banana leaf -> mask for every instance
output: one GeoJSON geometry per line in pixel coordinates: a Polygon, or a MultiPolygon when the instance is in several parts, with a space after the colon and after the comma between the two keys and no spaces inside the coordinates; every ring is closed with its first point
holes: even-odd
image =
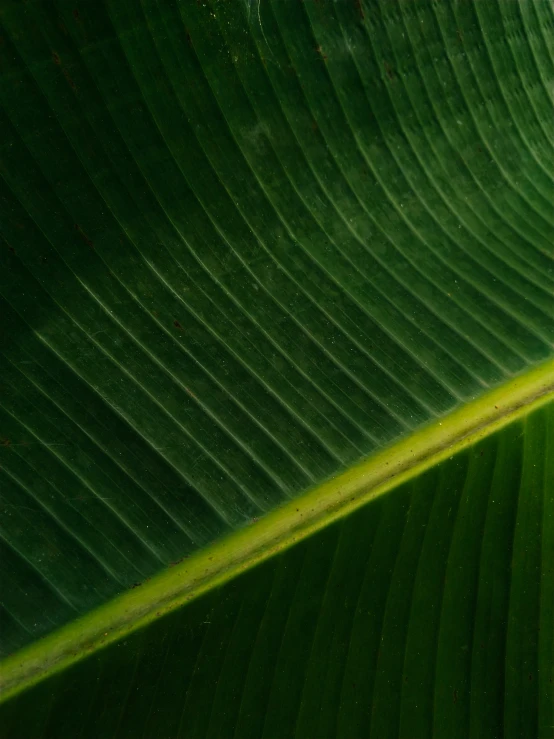
{"type": "Polygon", "coordinates": [[[0,732],[7,737],[427,737],[554,737],[553,445],[554,329],[554,9],[542,0],[42,0],[3,0],[0,9],[0,656],[0,732]]]}

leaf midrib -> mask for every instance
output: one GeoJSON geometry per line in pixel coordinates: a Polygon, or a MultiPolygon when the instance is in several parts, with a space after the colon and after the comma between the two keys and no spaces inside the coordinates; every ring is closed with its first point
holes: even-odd
{"type": "Polygon", "coordinates": [[[140,588],[129,591],[5,659],[0,665],[0,703],[57,672],[116,641],[123,635],[140,628],[296,543],[448,457],[554,398],[554,360],[550,360],[432,423],[291,501],[248,527],[234,533],[142,584],[140,588]]]}

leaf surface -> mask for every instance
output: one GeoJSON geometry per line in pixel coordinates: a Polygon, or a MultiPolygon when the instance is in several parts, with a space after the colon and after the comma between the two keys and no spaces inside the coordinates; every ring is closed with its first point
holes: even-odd
{"type": "MultiPolygon", "coordinates": [[[[397,0],[213,0],[203,3],[186,0],[4,0],[0,9],[0,654],[8,659],[47,640],[95,619],[151,577],[169,584],[168,566],[226,550],[228,541],[252,542],[252,520],[286,521],[290,506],[322,496],[301,536],[330,537],[321,521],[335,482],[390,450],[403,473],[416,464],[402,445],[477,405],[494,388],[523,388],[520,403],[533,403],[536,371],[547,376],[554,352],[554,107],[554,12],[548,2],[397,0]]],[[[463,670],[448,649],[462,627],[453,622],[443,635],[421,634],[437,651],[437,667],[422,666],[421,683],[439,691],[434,703],[404,703],[395,729],[368,718],[360,701],[334,726],[337,732],[425,734],[447,687],[437,688],[435,669],[463,670]]],[[[448,551],[467,550],[476,568],[475,525],[461,530],[445,515],[434,564],[446,572],[448,551]]],[[[534,617],[522,592],[538,561],[531,559],[509,581],[522,601],[511,605],[507,633],[517,633],[534,617]]],[[[554,722],[526,723],[532,708],[509,698],[505,718],[514,736],[533,736],[554,722]]],[[[283,732],[318,732],[292,688],[283,705],[283,732]]],[[[224,736],[228,680],[197,735],[224,736]]],[[[398,558],[407,545],[399,507],[396,536],[383,543],[383,562],[398,558]]],[[[371,577],[378,603],[388,575],[369,556],[355,577],[371,577]]],[[[133,627],[166,633],[139,620],[155,613],[162,588],[129,617],[133,627]]],[[[363,699],[392,700],[373,672],[363,699]]],[[[459,726],[474,736],[494,735],[499,723],[473,726],[466,715],[459,726]]],[[[253,586],[252,624],[273,596],[253,586]]],[[[542,513],[532,509],[512,539],[523,542],[542,513]]],[[[268,713],[255,731],[273,732],[277,698],[268,696],[268,713]]],[[[536,652],[532,634],[525,632],[532,652],[550,668],[549,641],[536,652]]],[[[457,731],[452,716],[431,728],[439,737],[457,731]]],[[[438,465],[439,442],[420,453],[438,465]]],[[[331,561],[312,574],[314,593],[331,561]]],[[[484,513],[472,507],[467,516],[479,527],[484,513]]],[[[399,655],[382,669],[398,677],[399,655]]],[[[298,654],[307,676],[320,669],[298,654]]],[[[484,415],[489,432],[502,433],[491,415],[484,415]]],[[[505,605],[493,600],[482,623],[505,605]]],[[[228,623],[231,654],[237,643],[233,623],[228,623]]],[[[519,414],[515,401],[495,415],[519,414]]],[[[217,645],[207,633],[208,664],[217,645]]],[[[480,614],[468,607],[464,629],[480,614]]],[[[374,645],[380,617],[366,637],[374,645]]],[[[493,639],[490,654],[505,654],[493,639]]],[[[448,443],[462,440],[460,427],[448,443]]]]}
{"type": "Polygon", "coordinates": [[[306,538],[182,606],[163,610],[151,624],[81,654],[80,660],[3,704],[1,717],[8,737],[312,737],[437,737],[552,736],[552,710],[554,563],[553,493],[554,459],[554,405],[551,400],[493,433],[476,435],[464,448],[306,538]]]}

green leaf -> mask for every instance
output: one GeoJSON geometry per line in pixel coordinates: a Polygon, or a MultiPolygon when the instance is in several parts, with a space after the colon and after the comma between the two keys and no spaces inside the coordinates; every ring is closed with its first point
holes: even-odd
{"type": "MultiPolygon", "coordinates": [[[[303,533],[280,543],[280,554],[262,549],[258,564],[237,577],[232,571],[212,575],[208,589],[197,583],[205,565],[222,554],[216,550],[180,566],[172,578],[197,589],[181,597],[187,604],[160,599],[161,590],[169,591],[169,577],[143,586],[148,595],[132,594],[114,604],[125,621],[118,627],[113,606],[67,629],[6,665],[6,676],[26,662],[31,669],[57,651],[62,664],[54,665],[49,678],[32,687],[33,675],[22,676],[27,689],[5,704],[1,715],[7,736],[310,737],[314,736],[437,737],[551,736],[553,716],[554,532],[554,401],[539,404],[493,433],[479,431],[439,455],[395,487],[371,488],[370,500],[349,515],[328,515],[316,534],[303,533]],[[137,630],[138,614],[157,597],[156,618],[137,630]],[[93,629],[107,629],[92,642],[93,629]]],[[[227,557],[240,550],[240,536],[228,542],[227,557]]],[[[363,485],[371,470],[358,470],[358,484],[363,485]]]]}
{"type": "Polygon", "coordinates": [[[0,647],[8,736],[179,736],[199,736],[522,736],[552,736],[552,553],[548,466],[552,459],[552,433],[545,398],[552,388],[554,345],[554,112],[550,90],[554,77],[554,13],[549,2],[493,0],[305,0],[105,0],[4,0],[0,9],[0,378],[0,647]],[[338,578],[344,590],[336,603],[328,586],[338,578]],[[395,647],[381,656],[380,636],[395,647]],[[103,718],[99,730],[86,716],[103,718]]]}

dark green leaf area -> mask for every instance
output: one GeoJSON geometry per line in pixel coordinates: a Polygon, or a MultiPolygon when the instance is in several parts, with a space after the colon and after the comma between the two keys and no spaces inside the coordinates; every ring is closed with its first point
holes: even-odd
{"type": "Polygon", "coordinates": [[[554,341],[554,198],[552,5],[546,0],[0,0],[0,503],[3,575],[7,593],[1,607],[0,654],[9,654],[196,551],[382,448],[552,356],[554,341]]]}
{"type": "Polygon", "coordinates": [[[357,737],[417,739],[471,737],[482,739],[551,737],[553,720],[554,486],[554,404],[549,404],[472,446],[261,565],[28,691],[2,707],[1,718],[5,736],[16,739],[87,737],[254,739],[357,737]]]}

